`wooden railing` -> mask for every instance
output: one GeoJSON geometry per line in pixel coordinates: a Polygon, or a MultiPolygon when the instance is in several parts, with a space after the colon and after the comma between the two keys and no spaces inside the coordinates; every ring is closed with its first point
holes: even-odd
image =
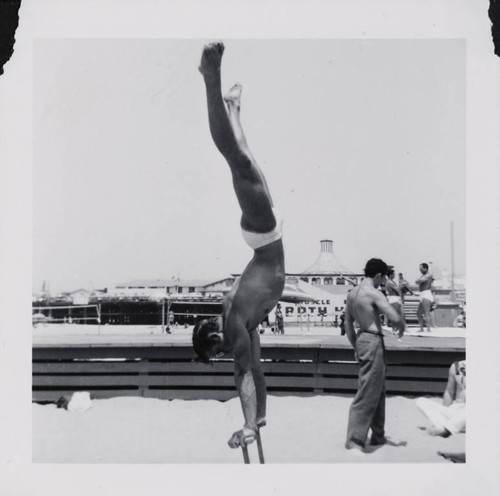
{"type": "MultiPolygon", "coordinates": [[[[91,345],[33,346],[33,402],[55,402],[62,396],[70,394],[75,391],[89,391],[94,399],[121,396],[138,396],[168,399],[210,399],[225,400],[236,396],[233,375],[233,364],[231,359],[218,360],[208,364],[193,362],[193,351],[190,346],[167,344],[141,346],[91,345]]],[[[318,394],[339,392],[352,393],[357,389],[358,364],[354,362],[353,351],[347,346],[281,346],[262,346],[262,363],[269,394],[318,394]]],[[[431,349],[406,349],[387,347],[387,374],[386,389],[388,394],[443,394],[450,364],[454,361],[465,357],[465,348],[431,349]]]]}

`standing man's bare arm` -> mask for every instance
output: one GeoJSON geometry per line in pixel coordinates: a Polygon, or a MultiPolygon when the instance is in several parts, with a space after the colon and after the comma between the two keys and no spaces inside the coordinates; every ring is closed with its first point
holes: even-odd
{"type": "Polygon", "coordinates": [[[354,326],[354,321],[353,317],[350,312],[349,305],[346,310],[345,319],[345,325],[346,335],[352,347],[355,349],[355,346],[357,337],[356,332],[354,326]]]}
{"type": "Polygon", "coordinates": [[[388,302],[384,295],[379,291],[375,289],[373,296],[374,302],[380,312],[387,316],[390,321],[392,322],[399,331],[398,335],[401,337],[404,332],[404,321],[399,314],[388,302]]]}
{"type": "Polygon", "coordinates": [[[421,284],[428,281],[433,279],[432,275],[430,273],[426,273],[428,274],[423,275],[415,281],[417,284],[421,284]]]}
{"type": "Polygon", "coordinates": [[[390,288],[394,290],[400,297],[402,296],[402,292],[400,288],[391,280],[389,280],[386,282],[386,286],[390,286],[390,288]]]}

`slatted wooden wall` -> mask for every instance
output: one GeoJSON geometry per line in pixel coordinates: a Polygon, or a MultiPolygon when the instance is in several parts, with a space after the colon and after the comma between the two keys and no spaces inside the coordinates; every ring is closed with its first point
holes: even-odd
{"type": "MultiPolygon", "coordinates": [[[[83,346],[33,347],[33,402],[52,402],[75,391],[90,391],[92,398],[106,398],[119,396],[138,396],[168,399],[210,399],[225,400],[236,396],[233,374],[233,364],[230,358],[215,361],[209,364],[194,362],[192,348],[188,346],[163,345],[159,346],[83,346]]],[[[358,366],[353,360],[353,351],[347,347],[341,348],[322,346],[269,346],[262,348],[262,362],[269,394],[313,394],[342,392],[347,393],[354,392],[357,387],[358,366]]],[[[464,358],[465,350],[405,350],[388,348],[387,394],[441,394],[445,389],[449,365],[455,360],[464,358]]]]}

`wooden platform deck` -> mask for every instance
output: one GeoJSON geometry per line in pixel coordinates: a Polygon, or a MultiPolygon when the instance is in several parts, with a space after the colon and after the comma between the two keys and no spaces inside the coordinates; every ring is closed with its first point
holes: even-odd
{"type": "MultiPolygon", "coordinates": [[[[234,384],[232,359],[226,357],[208,364],[195,362],[189,335],[108,335],[35,336],[33,344],[33,401],[51,402],[77,391],[89,391],[94,399],[121,396],[138,396],[168,399],[209,399],[226,400],[237,395],[234,384]]],[[[325,394],[338,392],[351,393],[357,389],[358,364],[354,360],[353,351],[345,336],[283,336],[265,335],[261,337],[262,351],[262,362],[269,394],[325,394]]],[[[446,385],[448,369],[452,361],[465,358],[465,337],[405,337],[401,343],[390,335],[385,338],[387,354],[387,393],[409,395],[442,394],[446,385]]]]}

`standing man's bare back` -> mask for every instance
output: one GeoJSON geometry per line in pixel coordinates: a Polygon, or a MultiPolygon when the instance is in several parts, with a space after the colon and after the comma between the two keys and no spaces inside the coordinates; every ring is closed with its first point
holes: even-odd
{"type": "Polygon", "coordinates": [[[241,85],[235,85],[223,99],[221,92],[221,61],[224,48],[222,42],[204,46],[199,70],[204,78],[206,88],[210,130],[215,144],[228,163],[232,176],[234,189],[242,211],[241,224],[243,238],[254,250],[253,257],[224,300],[222,317],[198,322],[193,332],[193,345],[197,354],[204,360],[228,352],[233,352],[235,368],[235,381],[241,402],[245,421],[244,428],[234,433],[229,441],[229,445],[234,448],[254,439],[257,428],[266,424],[266,385],[260,362],[260,342],[256,327],[277,303],[283,291],[285,275],[281,217],[274,207],[266,181],[249,150],[240,122],[240,107],[241,85]]]}
{"type": "Polygon", "coordinates": [[[366,283],[364,283],[366,279],[349,293],[347,299],[347,310],[346,317],[348,321],[356,321],[362,330],[370,330],[382,333],[382,328],[380,316],[380,309],[389,304],[381,291],[366,283]]]}

